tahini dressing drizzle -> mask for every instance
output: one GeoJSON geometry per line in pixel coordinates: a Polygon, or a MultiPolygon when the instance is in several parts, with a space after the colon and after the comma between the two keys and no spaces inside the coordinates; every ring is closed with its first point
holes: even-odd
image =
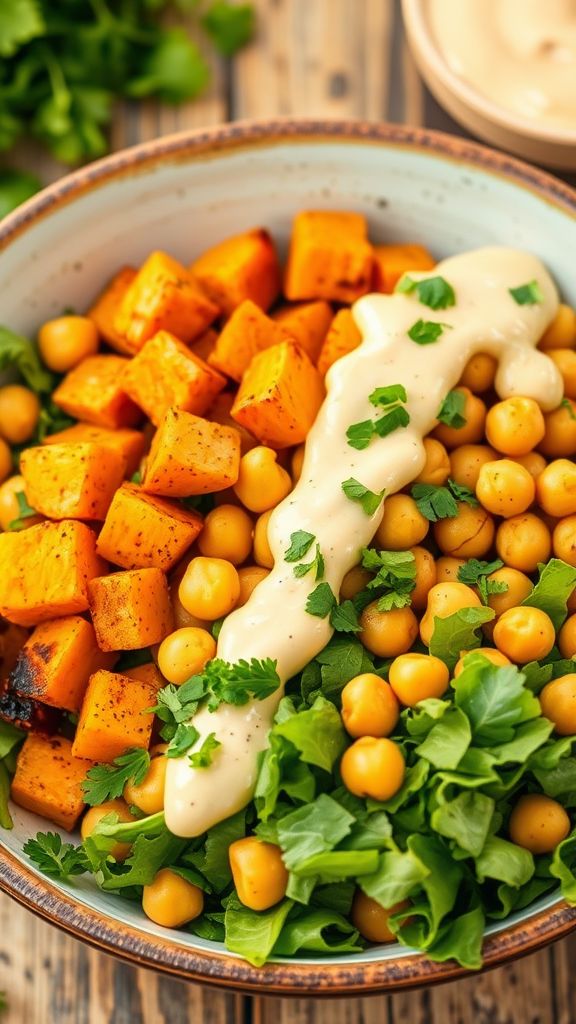
{"type": "MultiPolygon", "coordinates": [[[[540,260],[525,252],[493,247],[467,253],[442,261],[433,272],[411,275],[418,279],[440,274],[454,287],[457,305],[436,312],[421,304],[415,294],[369,295],[356,302],[353,314],[364,338],[360,347],[334,364],[327,376],[327,397],[308,437],[301,480],[270,518],[268,535],[275,562],[274,570],[256,588],[248,602],[225,620],[218,641],[217,656],[232,663],[242,658],[274,658],[282,684],[298,672],[326,645],[333,633],[328,621],[305,612],[306,598],[316,584],[309,574],[298,580],[284,557],[293,532],[305,529],[316,536],[325,559],[325,578],[337,596],[345,572],[358,563],[361,548],[369,544],[382,517],[382,507],[370,517],[343,493],[341,483],[352,476],[374,492],[395,493],[414,479],[425,464],[422,439],[434,426],[442,400],[457,383],[469,358],[478,351],[491,353],[500,360],[495,387],[500,396],[524,395],[534,398],[544,410],[556,407],[562,398],[562,382],[556,366],[534,346],[558,309],[556,288],[540,260]],[[372,443],[362,452],[347,445],[346,430],[351,424],[373,417],[376,411],[367,399],[374,387],[400,383],[406,387],[410,425],[372,443]],[[437,342],[422,347],[408,338],[407,331],[419,318],[449,325],[437,342]],[[536,305],[518,305],[508,290],[536,279],[545,299],[536,305]]],[[[267,737],[283,688],[268,698],[238,708],[224,704],[213,713],[201,708],[193,720],[202,740],[213,731],[221,744],[208,768],[192,769],[187,756],[169,760],[164,804],[168,828],[179,836],[193,837],[242,808],[251,799],[257,775],[257,753],[267,746],[267,737]]]]}

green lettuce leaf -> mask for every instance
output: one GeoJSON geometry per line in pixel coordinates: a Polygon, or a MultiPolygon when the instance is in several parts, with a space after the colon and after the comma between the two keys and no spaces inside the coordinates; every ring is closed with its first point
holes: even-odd
{"type": "Polygon", "coordinates": [[[372,874],[378,869],[379,859],[379,854],[377,850],[337,850],[316,854],[298,864],[296,872],[300,877],[315,877],[323,884],[372,874]]]}
{"type": "Polygon", "coordinates": [[[284,854],[284,862],[289,870],[297,869],[300,864],[316,854],[332,850],[351,831],[355,818],[330,796],[322,793],[315,801],[284,816],[277,822],[278,840],[284,854]]]}
{"type": "Polygon", "coordinates": [[[475,744],[489,746],[509,742],[515,738],[515,727],[521,723],[539,716],[541,712],[538,700],[524,687],[524,677],[515,666],[496,667],[485,659],[476,658],[471,661],[454,682],[456,704],[469,718],[475,744]]]}
{"type": "Polygon", "coordinates": [[[498,836],[490,836],[487,841],[481,853],[476,859],[476,871],[478,879],[482,882],[488,877],[505,883],[516,888],[526,884],[533,876],[535,869],[534,859],[531,853],[527,850],[498,836]]]}
{"type": "Polygon", "coordinates": [[[384,907],[389,908],[410,896],[421,887],[422,883],[431,870],[410,849],[404,852],[396,851],[388,851],[380,855],[378,870],[372,875],[364,876],[359,879],[359,885],[366,895],[374,899],[384,907]]]}
{"type": "Polygon", "coordinates": [[[229,950],[242,956],[254,966],[262,966],[270,956],[278,940],[289,913],[293,906],[293,901],[286,899],[265,912],[253,911],[241,904],[235,893],[232,893],[226,904],[224,925],[225,929],[225,943],[229,950]]]}
{"type": "Polygon", "coordinates": [[[448,770],[456,769],[467,750],[471,742],[472,735],[469,721],[463,711],[457,707],[450,706],[430,731],[423,742],[416,748],[415,753],[430,762],[435,768],[448,770]]]}
{"type": "Polygon", "coordinates": [[[565,840],[556,847],[550,867],[550,874],[560,882],[562,897],[572,904],[576,904],[576,828],[565,840]]]}
{"type": "Polygon", "coordinates": [[[308,765],[299,759],[299,753],[294,745],[276,733],[274,727],[269,736],[269,746],[262,756],[254,797],[259,818],[265,822],[274,812],[281,792],[296,803],[307,803],[314,799],[316,791],[316,781],[312,772],[308,765]]]}
{"type": "Polygon", "coordinates": [[[557,558],[552,558],[547,564],[541,565],[539,579],[531,592],[523,601],[521,605],[535,607],[546,613],[552,621],[556,631],[560,628],[567,615],[567,601],[576,586],[576,569],[557,558]]]}
{"type": "Polygon", "coordinates": [[[429,647],[429,653],[441,659],[453,670],[463,650],[471,650],[479,646],[481,642],[480,635],[481,626],[494,618],[495,614],[493,610],[487,607],[473,607],[461,609],[444,618],[434,617],[434,628],[429,647]]]}
{"type": "MultiPolygon", "coordinates": [[[[346,736],[339,713],[333,704],[320,695],[309,709],[295,713],[274,725],[272,734],[282,737],[291,742],[299,752],[302,760],[330,772],[347,745],[346,736]]],[[[290,698],[284,698],[282,703],[285,708],[290,698]]]]}
{"type": "Polygon", "coordinates": [[[435,941],[427,950],[427,957],[436,962],[443,962],[453,959],[463,967],[470,970],[478,970],[482,965],[482,947],[485,924],[485,917],[482,909],[478,906],[448,923],[445,927],[441,929],[435,941]]]}
{"type": "Polygon", "coordinates": [[[452,799],[441,804],[432,812],[430,821],[433,830],[448,839],[453,840],[462,851],[472,857],[476,857],[480,855],[486,843],[495,806],[494,800],[484,794],[470,790],[465,790],[452,799]]]}
{"type": "Polygon", "coordinates": [[[339,913],[325,909],[315,909],[303,916],[286,921],[274,948],[274,954],[290,956],[302,951],[320,953],[349,953],[358,952],[363,948],[358,932],[350,922],[339,913]]]}
{"type": "Polygon", "coordinates": [[[220,892],[224,890],[231,880],[231,874],[228,855],[228,847],[237,840],[244,837],[246,833],[246,811],[243,810],[214,826],[207,832],[203,844],[199,849],[185,853],[182,859],[184,864],[194,867],[204,876],[216,892],[220,892]]]}

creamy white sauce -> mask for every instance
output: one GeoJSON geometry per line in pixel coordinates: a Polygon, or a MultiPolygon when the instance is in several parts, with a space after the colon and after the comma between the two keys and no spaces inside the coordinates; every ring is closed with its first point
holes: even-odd
{"type": "MultiPolygon", "coordinates": [[[[217,656],[232,663],[242,658],[274,658],[282,684],[304,667],[329,642],[332,631],[328,621],[305,612],[306,599],[316,584],[309,574],[298,580],[284,557],[293,532],[305,529],[316,536],[325,559],[325,579],[337,595],[345,573],[358,562],[361,548],[369,544],[382,518],[382,507],[370,517],[343,493],[341,483],[352,476],[374,492],[394,493],[419,475],[425,460],[422,438],[434,427],[441,402],[449,390],[456,385],[469,358],[478,351],[489,352],[500,360],[495,389],[502,398],[518,394],[534,398],[544,410],[556,407],[562,398],[562,380],[554,363],[534,347],[555,314],[558,302],[555,286],[541,262],[532,255],[505,248],[488,248],[446,259],[432,272],[411,275],[418,279],[441,274],[456,292],[456,306],[435,312],[420,303],[415,295],[369,295],[359,300],[352,311],[363,336],[361,346],[334,364],[327,375],[327,396],[307,440],[302,475],[294,490],[274,511],[267,531],[276,566],[256,588],[248,602],[225,620],[218,641],[217,656]],[[410,425],[358,451],[348,445],[345,432],[350,425],[377,415],[367,398],[376,386],[402,383],[407,390],[410,425]],[[450,325],[437,342],[423,347],[411,341],[406,332],[419,318],[450,325]],[[518,305],[507,290],[537,279],[545,300],[537,305],[518,305]]],[[[195,836],[243,807],[251,799],[257,775],[257,754],[267,746],[267,737],[283,688],[272,696],[239,708],[223,705],[213,713],[201,708],[193,720],[202,740],[213,731],[221,744],[209,768],[193,769],[187,756],[168,761],[165,806],[167,825],[177,836],[195,836]]]]}
{"type": "Polygon", "coordinates": [[[542,126],[576,130],[576,0],[429,0],[430,23],[438,44],[450,68],[492,102],[542,126]]]}

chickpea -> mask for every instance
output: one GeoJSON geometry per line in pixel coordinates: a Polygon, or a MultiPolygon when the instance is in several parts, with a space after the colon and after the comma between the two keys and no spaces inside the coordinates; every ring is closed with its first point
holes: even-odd
{"type": "Polygon", "coordinates": [[[481,655],[492,664],[498,667],[506,666],[511,664],[510,659],[496,649],[487,647],[485,648],[477,648],[472,651],[462,651],[459,659],[454,669],[454,678],[458,677],[462,672],[465,666],[464,663],[466,657],[470,654],[481,655]]]}
{"type": "Polygon", "coordinates": [[[536,490],[534,480],[528,470],[509,459],[501,459],[485,464],[481,469],[476,489],[476,496],[487,511],[505,518],[520,514],[528,509],[534,500],[536,490]]]}
{"type": "Polygon", "coordinates": [[[486,417],[486,404],[477,396],[472,394],[468,387],[459,387],[454,390],[464,394],[466,399],[464,409],[462,414],[467,422],[460,428],[451,427],[443,423],[439,423],[435,429],[432,436],[438,440],[449,450],[463,445],[479,443],[484,435],[484,428],[486,417]]]}
{"type": "Polygon", "coordinates": [[[202,671],[205,665],[216,655],[216,643],[210,632],[204,629],[191,626],[178,629],[167,636],[161,643],[158,651],[157,662],[161,672],[168,682],[179,686],[192,676],[202,671]]]}
{"type": "MultiPolygon", "coordinates": [[[[20,514],[20,508],[17,497],[18,492],[25,494],[25,483],[24,478],[20,475],[15,475],[5,480],[0,486],[0,527],[5,531],[9,529],[10,523],[19,518],[20,514]]],[[[41,516],[34,516],[23,521],[26,527],[36,524],[41,521],[41,516]]]]}
{"type": "Polygon", "coordinates": [[[576,353],[571,349],[553,349],[548,352],[549,357],[555,364],[562,375],[565,395],[571,399],[576,399],[576,353]]]}
{"type": "Polygon", "coordinates": [[[204,904],[203,892],[199,887],[189,882],[169,868],[162,868],[157,873],[153,882],[143,887],[142,905],[145,915],[158,925],[169,928],[179,928],[199,916],[202,912],[204,904]]]}
{"type": "Polygon", "coordinates": [[[547,465],[546,459],[539,452],[533,451],[525,455],[512,458],[512,461],[526,468],[531,475],[535,480],[540,475],[547,465]]]}
{"type": "Polygon", "coordinates": [[[466,560],[461,558],[456,558],[448,556],[441,556],[436,562],[436,583],[453,582],[458,582],[458,572],[460,567],[466,564],[466,560]]]}
{"type": "Polygon", "coordinates": [[[576,653],[576,614],[572,614],[567,618],[558,635],[558,645],[561,653],[564,658],[572,658],[576,653]]]}
{"type": "Polygon", "coordinates": [[[553,533],[552,538],[553,552],[556,557],[573,566],[576,567],[576,515],[572,515],[560,520],[555,527],[553,533]]]}
{"type": "Polygon", "coordinates": [[[390,739],[382,737],[363,736],[355,741],[344,753],[340,763],[340,770],[343,782],[347,789],[358,797],[371,798],[380,801],[385,801],[392,798],[402,786],[405,773],[405,761],[400,747],[390,739]]]}
{"type": "Polygon", "coordinates": [[[493,637],[496,647],[512,661],[518,663],[525,663],[543,658],[551,651],[556,639],[554,626],[548,615],[538,608],[527,606],[517,606],[504,611],[494,626],[493,637]]]}
{"type": "Polygon", "coordinates": [[[420,636],[424,645],[429,646],[434,628],[434,618],[447,618],[460,609],[481,606],[481,601],[477,594],[471,588],[460,582],[437,583],[429,592],[426,611],[420,622],[420,636]]]}
{"type": "Polygon", "coordinates": [[[461,378],[460,384],[468,388],[475,393],[482,393],[489,390],[493,387],[497,369],[497,362],[495,358],[486,353],[477,353],[468,361],[461,378]]]}
{"type": "Polygon", "coordinates": [[[240,507],[229,504],[224,504],[210,511],[205,518],[203,528],[198,539],[198,548],[203,556],[225,559],[235,565],[239,565],[246,560],[252,549],[252,543],[253,525],[251,517],[240,507]]]}
{"type": "Polygon", "coordinates": [[[435,523],[433,529],[435,540],[443,554],[466,558],[482,558],[490,549],[493,543],[495,528],[493,519],[483,507],[473,507],[466,503],[458,502],[458,514],[454,517],[442,519],[435,523]]]}
{"type": "Polygon", "coordinates": [[[233,489],[246,508],[253,512],[261,513],[273,508],[285,498],[292,488],[292,481],[289,474],[278,462],[278,453],[267,446],[257,446],[244,454],[240,461],[240,470],[238,480],[233,489]]]}
{"type": "Polygon", "coordinates": [[[526,794],[518,800],[512,810],[508,825],[509,836],[513,842],[536,855],[551,853],[566,837],[570,831],[570,820],[564,808],[556,801],[542,794],[526,794]]]}
{"type": "Polygon", "coordinates": [[[545,415],[545,434],[539,445],[540,451],[549,458],[570,457],[576,453],[576,402],[566,398],[559,407],[545,415]]]}
{"type": "Polygon", "coordinates": [[[206,626],[206,622],[189,613],[184,607],[179,599],[178,592],[181,579],[175,579],[170,586],[170,592],[174,615],[174,620],[176,628],[182,628],[192,626],[203,628],[206,626]]]}
{"type": "Polygon", "coordinates": [[[356,889],[351,910],[351,920],[355,927],[366,940],[375,943],[383,943],[394,942],[396,938],[389,925],[389,919],[396,913],[408,908],[410,905],[408,901],[400,901],[387,910],[375,900],[365,895],[362,890],[356,889]]]}
{"type": "Polygon", "coordinates": [[[301,476],[305,451],[305,444],[300,444],[294,450],[292,456],[291,465],[292,477],[294,485],[298,482],[301,476]]]}
{"type": "Polygon", "coordinates": [[[420,512],[413,498],[407,494],[397,493],[385,499],[383,517],[374,537],[374,544],[383,550],[402,551],[421,543],[428,533],[429,525],[428,521],[420,512]]]}
{"type": "Polygon", "coordinates": [[[229,858],[231,870],[238,897],[244,905],[255,911],[263,911],[275,905],[284,897],[288,882],[288,873],[283,862],[280,848],[274,844],[260,841],[256,836],[249,836],[232,843],[229,848],[229,858]]]}
{"type": "Polygon", "coordinates": [[[432,697],[437,698],[441,697],[448,689],[450,676],[449,671],[445,663],[435,656],[417,653],[407,653],[396,658],[392,663],[389,670],[389,680],[391,688],[398,699],[404,706],[413,707],[421,701],[432,697]]]}
{"type": "Polygon", "coordinates": [[[31,438],[37,426],[40,414],[40,403],[35,393],[28,388],[17,384],[0,387],[0,436],[10,444],[22,444],[31,438]]]}
{"type": "Polygon", "coordinates": [[[487,445],[477,444],[467,444],[454,449],[450,454],[451,478],[457,483],[475,490],[481,469],[484,464],[491,462],[498,457],[496,451],[487,445]]]}
{"type": "Polygon", "coordinates": [[[489,443],[498,451],[511,456],[521,456],[527,454],[541,442],[545,432],[545,424],[543,414],[534,399],[515,396],[495,404],[488,412],[486,419],[486,435],[489,443]]]}
{"type": "Polygon", "coordinates": [[[533,589],[533,584],[529,577],[518,570],[506,566],[488,575],[487,580],[507,585],[507,590],[497,593],[488,594],[488,606],[494,610],[497,618],[506,611],[521,604],[533,589]]]}
{"type": "Polygon", "coordinates": [[[498,555],[506,565],[526,573],[534,572],[540,562],[545,562],[550,558],[551,544],[551,538],[549,529],[538,516],[527,512],[506,520],[499,525],[496,535],[496,547],[498,555]]]}
{"type": "MultiPolygon", "coordinates": [[[[102,819],[109,814],[116,814],[119,822],[131,823],[135,820],[126,803],[123,799],[117,798],[108,801],[88,809],[81,822],[80,830],[83,841],[90,837],[102,819]]],[[[110,851],[111,856],[117,861],[123,861],[130,855],[132,847],[130,843],[115,841],[110,851]]]]}
{"type": "Polygon", "coordinates": [[[450,459],[444,446],[439,441],[432,437],[426,437],[423,441],[426,459],[425,466],[413,482],[417,482],[439,486],[443,485],[450,475],[450,459]]]}
{"type": "Polygon", "coordinates": [[[418,622],[412,610],[408,607],[386,611],[379,611],[377,607],[378,602],[374,601],[365,608],[360,617],[360,624],[362,628],[360,638],[365,647],[374,654],[384,658],[394,657],[409,650],[418,633],[418,622]]]}
{"type": "Polygon", "coordinates": [[[73,315],[66,315],[46,322],[39,331],[38,340],[39,351],[44,362],[49,369],[57,373],[66,373],[74,368],[87,357],[93,355],[98,351],[99,339],[97,328],[93,321],[86,317],[73,315]]]}
{"type": "Polygon", "coordinates": [[[137,786],[132,779],[124,787],[123,794],[125,802],[138,808],[147,815],[154,814],[164,809],[164,792],[167,764],[167,758],[161,754],[152,758],[149,767],[143,780],[137,786]]]}
{"type": "Polygon", "coordinates": [[[247,602],[255,588],[261,581],[269,575],[269,570],[265,568],[256,565],[254,566],[247,566],[239,569],[238,573],[240,585],[240,595],[235,607],[241,607],[247,602]]]}
{"type": "Polygon", "coordinates": [[[426,605],[428,593],[437,581],[437,574],[435,561],[431,553],[427,549],[417,546],[411,549],[415,561],[416,575],[415,586],[411,594],[411,606],[417,610],[423,610],[426,605]]]}
{"type": "Polygon", "coordinates": [[[362,590],[365,589],[368,583],[373,577],[371,573],[364,569],[361,565],[357,565],[347,572],[342,581],[340,592],[340,600],[346,600],[351,599],[362,590]]]}
{"type": "Polygon", "coordinates": [[[12,471],[13,466],[11,450],[8,444],[0,437],[0,483],[6,480],[12,471]]]}
{"type": "Polygon", "coordinates": [[[240,586],[237,569],[229,562],[221,559],[199,556],[191,559],[180,584],[178,594],[182,604],[187,611],[201,619],[208,621],[213,621],[229,613],[235,606],[240,594],[240,586]]]}
{"type": "Polygon", "coordinates": [[[398,702],[389,684],[375,673],[364,673],[353,678],[347,683],[342,692],[342,719],[347,732],[354,738],[365,736],[382,737],[389,736],[393,731],[398,721],[400,711],[398,702]]]}
{"type": "Polygon", "coordinates": [[[254,561],[260,566],[269,570],[273,568],[274,564],[274,558],[268,540],[268,524],[273,510],[269,510],[258,517],[254,529],[253,552],[254,561]]]}
{"type": "Polygon", "coordinates": [[[538,503],[545,513],[554,517],[568,516],[576,513],[576,466],[574,462],[565,458],[551,461],[536,480],[536,495],[538,503]]]}
{"type": "Polygon", "coordinates": [[[576,347],[576,311],[566,304],[560,304],[553,320],[540,340],[539,344],[539,348],[545,351],[552,349],[557,349],[572,348],[576,347]]]}
{"type": "Polygon", "coordinates": [[[569,673],[550,682],[540,691],[539,698],[543,715],[554,723],[555,730],[558,735],[567,736],[576,734],[576,673],[569,673]]]}

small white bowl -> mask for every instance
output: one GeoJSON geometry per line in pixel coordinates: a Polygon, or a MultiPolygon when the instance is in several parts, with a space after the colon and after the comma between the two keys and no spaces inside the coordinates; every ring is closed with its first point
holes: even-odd
{"type": "MultiPolygon", "coordinates": [[[[576,170],[576,128],[572,130],[539,126],[494,103],[485,97],[450,68],[442,53],[429,21],[427,0],[402,0],[402,10],[407,37],[418,68],[428,87],[440,104],[461,124],[482,139],[531,161],[564,170],[576,170]]],[[[488,4],[496,0],[485,0],[488,4]]]]}

